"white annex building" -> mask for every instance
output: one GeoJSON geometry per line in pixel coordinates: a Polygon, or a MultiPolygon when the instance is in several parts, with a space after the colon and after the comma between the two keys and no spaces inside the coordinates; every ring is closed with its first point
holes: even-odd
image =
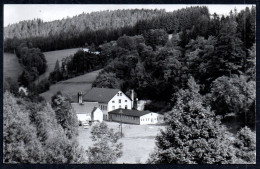
{"type": "Polygon", "coordinates": [[[72,108],[76,114],[77,116],[78,121],[82,123],[83,122],[87,121],[98,122],[102,122],[103,120],[103,113],[98,107],[98,103],[96,102],[80,102],[76,103],[71,103],[72,108]]]}
{"type": "Polygon", "coordinates": [[[109,112],[109,119],[112,121],[125,123],[142,125],[151,124],[160,124],[164,123],[164,116],[160,114],[148,111],[129,110],[125,109],[119,109],[109,112]]]}
{"type": "MultiPolygon", "coordinates": [[[[91,88],[87,93],[83,94],[78,93],[78,98],[73,98],[74,103],[73,103],[75,108],[78,109],[79,110],[75,113],[80,114],[81,109],[77,107],[77,108],[75,106],[76,105],[80,107],[79,104],[83,103],[83,105],[93,103],[95,103],[98,109],[99,108],[103,113],[103,118],[104,120],[108,120],[108,112],[112,111],[113,110],[121,108],[125,109],[129,109],[131,110],[133,106],[132,100],[126,96],[123,92],[118,89],[102,88],[91,88]]],[[[83,110],[87,109],[87,105],[85,108],[82,107],[83,110]]]]}

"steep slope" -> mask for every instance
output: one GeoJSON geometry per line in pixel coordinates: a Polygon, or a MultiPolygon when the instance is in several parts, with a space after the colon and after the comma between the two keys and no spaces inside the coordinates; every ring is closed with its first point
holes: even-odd
{"type": "Polygon", "coordinates": [[[59,91],[63,92],[61,93],[68,96],[69,97],[70,97],[77,94],[79,92],[84,92],[91,88],[93,80],[94,82],[99,73],[102,69],[99,70],[95,71],[73,78],[64,81],[58,82],[58,83],[51,86],[49,90],[41,94],[40,95],[45,98],[46,101],[50,101],[52,96],[58,92],[59,91]]]}
{"type": "Polygon", "coordinates": [[[80,49],[78,48],[74,48],[70,49],[59,50],[47,52],[42,53],[46,56],[45,57],[47,62],[47,68],[45,73],[39,76],[40,77],[36,80],[35,81],[36,83],[44,79],[49,77],[49,75],[54,69],[56,61],[58,60],[61,65],[61,63],[62,59],[74,54],[80,49]]]}
{"type": "Polygon", "coordinates": [[[3,56],[3,72],[4,78],[8,78],[8,77],[14,80],[18,80],[18,78],[22,72],[23,69],[18,61],[18,59],[15,54],[8,53],[4,53],[3,56]]]}

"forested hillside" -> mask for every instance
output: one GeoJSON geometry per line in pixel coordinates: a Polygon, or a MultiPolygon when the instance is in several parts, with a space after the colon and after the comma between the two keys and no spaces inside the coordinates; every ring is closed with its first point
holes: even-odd
{"type": "Polygon", "coordinates": [[[151,29],[138,36],[121,36],[117,41],[104,44],[100,46],[100,52],[115,59],[107,65],[97,78],[93,85],[99,87],[120,88],[127,93],[130,89],[134,89],[139,99],[153,100],[150,104],[145,107],[149,110],[165,112],[171,110],[179,98],[174,95],[182,89],[187,89],[189,85],[188,81],[191,77],[195,79],[194,83],[199,85],[198,91],[204,98],[206,102],[205,105],[210,105],[218,115],[221,115],[226,118],[233,116],[241,120],[241,126],[247,125],[254,128],[255,108],[255,45],[255,8],[247,8],[239,13],[231,12],[229,16],[221,17],[215,15],[211,18],[205,8],[188,8],[184,14],[187,21],[183,20],[179,24],[185,27],[172,34],[172,38],[168,40],[168,35],[166,30],[167,26],[157,29],[151,29]],[[193,23],[189,27],[190,20],[195,14],[199,15],[195,18],[205,18],[204,21],[193,23]],[[246,115],[246,119],[242,120],[246,115]]]}
{"type": "Polygon", "coordinates": [[[39,48],[43,51],[47,51],[85,46],[86,44],[91,45],[92,43],[96,46],[117,39],[124,34],[133,36],[134,35],[142,34],[150,29],[165,29],[168,33],[177,32],[181,30],[194,29],[194,33],[205,34],[205,30],[207,30],[208,23],[210,19],[210,15],[206,7],[193,7],[171,12],[167,12],[163,10],[125,10],[109,11],[97,12],[89,14],[83,14],[76,17],[66,19],[59,21],[47,22],[45,23],[40,20],[28,21],[21,22],[17,24],[11,25],[5,28],[5,36],[4,50],[7,52],[11,52],[22,42],[27,41],[32,43],[33,47],[39,48]]]}
{"type": "Polygon", "coordinates": [[[101,12],[84,13],[74,17],[50,22],[43,22],[42,20],[38,19],[26,21],[22,21],[18,23],[10,25],[4,28],[4,38],[6,42],[6,50],[9,51],[9,44],[13,49],[21,39],[26,39],[32,42],[34,47],[39,47],[44,51],[48,51],[58,49],[72,48],[75,42],[80,39],[82,40],[75,44],[77,47],[85,45],[85,42],[92,44],[92,40],[95,44],[102,42],[96,39],[100,39],[105,41],[109,41],[109,39],[100,37],[101,36],[112,36],[108,34],[112,34],[113,30],[116,37],[118,33],[120,34],[120,29],[126,27],[133,26],[140,20],[148,20],[160,15],[166,11],[162,10],[148,10],[144,9],[142,10],[134,9],[134,10],[128,9],[130,10],[99,11],[101,12]],[[91,40],[86,40],[90,38],[91,40]]]}
{"type": "Polygon", "coordinates": [[[145,9],[141,10],[137,9],[134,10],[129,9],[125,10],[119,10],[109,11],[109,10],[97,12],[87,13],[83,13],[77,16],[70,18],[63,19],[50,22],[44,22],[40,19],[31,20],[27,21],[22,21],[18,23],[7,26],[4,30],[4,38],[13,38],[15,37],[19,39],[34,37],[45,37],[57,35],[61,34],[62,32],[67,33],[71,33],[73,36],[84,31],[90,31],[103,29],[110,30],[121,28],[127,26],[133,26],[137,21],[150,19],[161,14],[166,12],[163,10],[149,10],[145,9]]]}

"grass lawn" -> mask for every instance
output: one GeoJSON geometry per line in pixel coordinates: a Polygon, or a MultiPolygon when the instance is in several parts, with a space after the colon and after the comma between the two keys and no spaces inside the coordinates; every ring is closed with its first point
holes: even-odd
{"type": "Polygon", "coordinates": [[[61,91],[63,94],[68,96],[69,97],[74,96],[72,95],[77,95],[78,92],[83,92],[83,93],[90,89],[93,81],[94,81],[99,73],[102,69],[95,71],[79,76],[63,81],[57,83],[51,86],[49,90],[41,94],[40,95],[44,97],[46,101],[50,101],[52,96],[58,92],[59,91],[61,91]]]}
{"type": "Polygon", "coordinates": [[[18,61],[18,59],[15,54],[9,53],[4,53],[3,56],[3,72],[4,78],[10,77],[12,79],[17,81],[18,79],[18,78],[22,72],[23,69],[18,61]]]}
{"type": "MultiPolygon", "coordinates": [[[[159,132],[159,130],[164,128],[164,126],[148,125],[139,125],[123,124],[123,129],[124,137],[119,141],[123,143],[123,156],[115,163],[128,163],[132,164],[137,163],[145,163],[149,156],[149,155],[153,150],[155,146],[155,137],[159,132]]],[[[83,129],[83,127],[79,125],[79,137],[78,135],[79,144],[85,149],[86,149],[93,144],[92,143],[90,136],[91,136],[90,130],[91,132],[91,128],[87,129],[83,129]]],[[[113,122],[105,122],[108,124],[109,128],[113,128],[115,131],[119,131],[119,123],[113,122]]]]}
{"type": "Polygon", "coordinates": [[[59,60],[60,65],[61,65],[61,61],[62,59],[74,54],[80,49],[78,48],[71,48],[73,49],[68,49],[60,50],[45,52],[43,53],[45,56],[47,62],[47,66],[48,66],[45,73],[38,77],[40,78],[35,81],[36,83],[41,80],[45,78],[48,78],[50,73],[51,72],[53,71],[57,60],[59,60]]]}

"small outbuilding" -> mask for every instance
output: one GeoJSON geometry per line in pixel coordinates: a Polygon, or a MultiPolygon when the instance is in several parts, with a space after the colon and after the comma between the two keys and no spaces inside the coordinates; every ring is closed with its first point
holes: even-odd
{"type": "Polygon", "coordinates": [[[164,116],[158,113],[156,113],[148,111],[143,111],[124,109],[118,109],[108,112],[110,121],[119,122],[131,124],[145,125],[148,124],[160,124],[164,123],[164,116]]]}
{"type": "Polygon", "coordinates": [[[99,104],[96,102],[84,102],[80,103],[71,103],[71,105],[73,109],[77,116],[79,122],[91,121],[94,122],[102,122],[103,120],[103,112],[98,108],[99,104]]]}

